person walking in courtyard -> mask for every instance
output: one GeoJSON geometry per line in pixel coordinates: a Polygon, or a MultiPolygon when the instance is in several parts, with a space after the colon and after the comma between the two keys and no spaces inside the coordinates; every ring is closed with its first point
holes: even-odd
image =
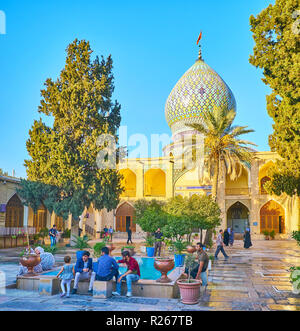
{"type": "Polygon", "coordinates": [[[225,229],[224,234],[224,245],[228,247],[229,245],[229,240],[230,236],[228,230],[229,229],[225,229]]]}
{"type": "Polygon", "coordinates": [[[249,249],[252,245],[251,238],[250,229],[247,228],[245,231],[244,238],[244,247],[245,249],[249,249]]]}
{"type": "Polygon", "coordinates": [[[132,245],[133,244],[132,239],[132,232],[131,227],[128,227],[127,231],[128,237],[127,243],[128,245],[130,241],[132,245]]]}
{"type": "Polygon", "coordinates": [[[229,241],[230,246],[232,247],[234,242],[234,233],[233,228],[230,228],[229,241]]]}
{"type": "Polygon", "coordinates": [[[223,246],[224,246],[223,239],[223,230],[221,230],[220,229],[219,234],[216,241],[217,248],[215,254],[215,259],[218,260],[218,255],[220,251],[221,251],[225,258],[227,260],[229,257],[226,253],[223,246]]]}
{"type": "Polygon", "coordinates": [[[158,228],[154,235],[156,240],[155,243],[155,251],[154,256],[156,257],[158,253],[159,258],[161,254],[162,240],[163,234],[160,229],[161,228],[158,228]]]}
{"type": "Polygon", "coordinates": [[[141,274],[140,273],[140,269],[137,261],[132,257],[130,255],[128,251],[124,251],[122,254],[123,259],[116,262],[119,263],[125,263],[127,266],[127,270],[124,274],[120,276],[117,282],[116,291],[112,293],[115,296],[120,296],[121,294],[121,290],[122,280],[125,279],[127,284],[127,297],[131,297],[132,295],[132,282],[137,282],[140,278],[141,274]]]}
{"type": "Polygon", "coordinates": [[[57,276],[57,278],[61,278],[61,286],[62,292],[61,297],[62,297],[66,296],[68,299],[70,296],[70,291],[72,279],[74,278],[74,267],[71,263],[71,258],[68,256],[67,255],[64,259],[65,264],[64,265],[61,269],[57,276]],[[67,297],[66,295],[65,285],[67,287],[67,297]]]}
{"type": "Polygon", "coordinates": [[[55,246],[56,245],[56,241],[57,233],[58,233],[56,227],[56,225],[52,225],[54,226],[49,230],[49,234],[51,243],[51,247],[55,246]]]}
{"type": "Polygon", "coordinates": [[[113,239],[113,234],[114,230],[113,229],[111,225],[108,231],[110,236],[110,241],[112,242],[113,241],[112,237],[113,239]]]}
{"type": "Polygon", "coordinates": [[[75,272],[75,276],[74,287],[72,293],[72,294],[76,294],[77,292],[78,286],[78,282],[86,280],[90,280],[88,293],[92,294],[93,292],[93,285],[95,280],[96,274],[93,270],[93,261],[91,257],[90,259],[90,253],[86,250],[83,254],[82,258],[77,260],[74,270],[75,272]]]}
{"type": "Polygon", "coordinates": [[[109,281],[115,277],[117,282],[119,275],[119,266],[114,258],[110,257],[109,254],[109,250],[107,247],[103,247],[101,251],[101,256],[98,260],[98,267],[96,276],[96,280],[99,281],[109,281]]]}

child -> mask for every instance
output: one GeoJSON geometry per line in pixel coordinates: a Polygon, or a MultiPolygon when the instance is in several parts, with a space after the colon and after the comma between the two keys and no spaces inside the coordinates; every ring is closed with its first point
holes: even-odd
{"type": "Polygon", "coordinates": [[[61,286],[62,292],[61,297],[63,297],[66,295],[65,288],[65,283],[67,286],[67,298],[71,297],[70,296],[70,289],[72,280],[74,277],[74,269],[73,265],[70,264],[71,260],[72,259],[68,256],[67,255],[64,259],[65,264],[60,271],[57,276],[58,279],[59,277],[63,280],[61,282],[61,286]],[[61,274],[61,278],[60,276],[61,274]]]}

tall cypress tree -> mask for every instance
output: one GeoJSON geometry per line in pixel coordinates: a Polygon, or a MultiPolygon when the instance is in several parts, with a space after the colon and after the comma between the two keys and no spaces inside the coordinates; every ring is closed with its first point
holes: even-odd
{"type": "Polygon", "coordinates": [[[44,202],[48,209],[65,218],[71,213],[76,220],[83,212],[85,207],[89,207],[93,203],[94,207],[100,210],[104,208],[111,210],[117,207],[119,196],[122,192],[121,177],[116,169],[98,169],[96,162],[97,156],[103,147],[97,144],[97,138],[103,134],[108,134],[114,137],[118,141],[117,131],[120,125],[120,106],[117,101],[113,102],[112,97],[114,90],[113,62],[110,56],[105,60],[102,56],[101,62],[98,57],[93,62],[91,56],[92,52],[89,42],[76,40],[67,47],[67,56],[65,66],[57,80],[47,79],[45,83],[45,87],[41,92],[42,99],[38,111],[43,114],[53,119],[53,126],[48,126],[41,120],[35,121],[29,133],[30,138],[27,142],[27,149],[31,159],[25,161],[28,179],[32,184],[23,183],[20,192],[26,203],[31,204],[33,195],[28,191],[37,189],[40,191],[39,200],[44,202]],[[40,189],[40,183],[44,184],[44,190],[40,189]]]}
{"type": "Polygon", "coordinates": [[[273,127],[274,131],[269,138],[269,143],[272,151],[276,151],[282,158],[277,163],[271,175],[271,182],[267,184],[269,192],[279,195],[284,192],[292,197],[296,192],[300,197],[300,51],[299,0],[276,0],[275,5],[270,5],[256,17],[251,16],[250,21],[255,42],[254,53],[250,58],[250,63],[257,67],[262,68],[264,76],[263,82],[271,88],[272,92],[267,98],[267,111],[274,121],[273,127]]]}

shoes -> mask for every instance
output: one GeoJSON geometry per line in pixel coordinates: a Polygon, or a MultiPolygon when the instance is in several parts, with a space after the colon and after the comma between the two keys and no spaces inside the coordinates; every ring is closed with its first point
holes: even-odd
{"type": "Polygon", "coordinates": [[[77,294],[77,289],[73,289],[72,292],[72,294],[77,294]]]}
{"type": "Polygon", "coordinates": [[[228,257],[225,257],[226,262],[229,258],[229,255],[228,257]]]}
{"type": "Polygon", "coordinates": [[[131,292],[127,292],[126,297],[132,297],[132,293],[131,292]]]}
{"type": "Polygon", "coordinates": [[[63,293],[59,296],[62,298],[66,296],[66,295],[67,294],[63,293]]]}
{"type": "Polygon", "coordinates": [[[116,292],[112,292],[112,295],[115,296],[120,296],[120,293],[116,292]]]}
{"type": "Polygon", "coordinates": [[[67,295],[66,298],[70,298],[70,295],[67,295]]]}
{"type": "Polygon", "coordinates": [[[89,290],[88,289],[88,294],[93,294],[93,289],[89,290]]]}

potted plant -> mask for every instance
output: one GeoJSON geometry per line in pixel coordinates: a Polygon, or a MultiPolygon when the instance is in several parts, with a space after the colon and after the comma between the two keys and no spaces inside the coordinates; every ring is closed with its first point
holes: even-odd
{"type": "Polygon", "coordinates": [[[153,235],[149,235],[145,238],[146,242],[146,248],[147,256],[150,257],[154,257],[155,250],[154,245],[155,241],[155,237],[153,235]]]}
{"type": "Polygon", "coordinates": [[[131,257],[135,255],[135,250],[134,252],[135,246],[123,246],[121,250],[122,254],[124,250],[125,251],[128,251],[131,257]]]}
{"type": "Polygon", "coordinates": [[[27,241],[28,245],[26,250],[23,251],[20,258],[20,264],[21,262],[22,266],[27,267],[28,271],[24,276],[25,277],[29,277],[36,276],[36,274],[34,272],[34,267],[38,265],[40,262],[41,261],[40,256],[34,253],[33,254],[29,245],[29,236],[28,231],[26,235],[27,237],[27,241]]]}
{"type": "Polygon", "coordinates": [[[49,234],[49,230],[48,228],[44,228],[40,230],[39,234],[38,234],[41,239],[42,237],[42,244],[45,245],[45,239],[49,234]]]}
{"type": "Polygon", "coordinates": [[[82,258],[82,255],[86,248],[91,248],[88,242],[90,240],[88,236],[86,235],[81,238],[81,237],[74,235],[73,236],[74,240],[75,238],[75,243],[74,247],[80,250],[76,252],[76,256],[77,260],[82,258]]]}
{"type": "Polygon", "coordinates": [[[290,273],[291,271],[290,278],[293,288],[293,291],[292,289],[293,294],[300,294],[300,267],[294,267],[290,268],[290,273]]]}
{"type": "Polygon", "coordinates": [[[200,280],[197,280],[191,279],[191,270],[195,267],[196,261],[195,263],[195,258],[193,254],[188,254],[186,257],[185,261],[185,265],[188,270],[188,279],[181,279],[177,281],[178,286],[180,290],[181,297],[182,303],[190,305],[194,305],[198,303],[199,302],[200,294],[200,290],[201,284],[200,280]]]}
{"type": "Polygon", "coordinates": [[[182,267],[184,264],[185,255],[183,254],[182,254],[184,249],[186,248],[186,244],[182,241],[180,240],[176,240],[172,243],[175,250],[175,256],[174,254],[175,260],[175,267],[182,267]]]}
{"type": "Polygon", "coordinates": [[[263,233],[264,237],[265,235],[265,240],[269,240],[270,232],[268,230],[264,230],[263,233]]]}
{"type": "Polygon", "coordinates": [[[271,240],[274,240],[276,235],[276,234],[275,230],[273,230],[269,233],[271,240]]]}

